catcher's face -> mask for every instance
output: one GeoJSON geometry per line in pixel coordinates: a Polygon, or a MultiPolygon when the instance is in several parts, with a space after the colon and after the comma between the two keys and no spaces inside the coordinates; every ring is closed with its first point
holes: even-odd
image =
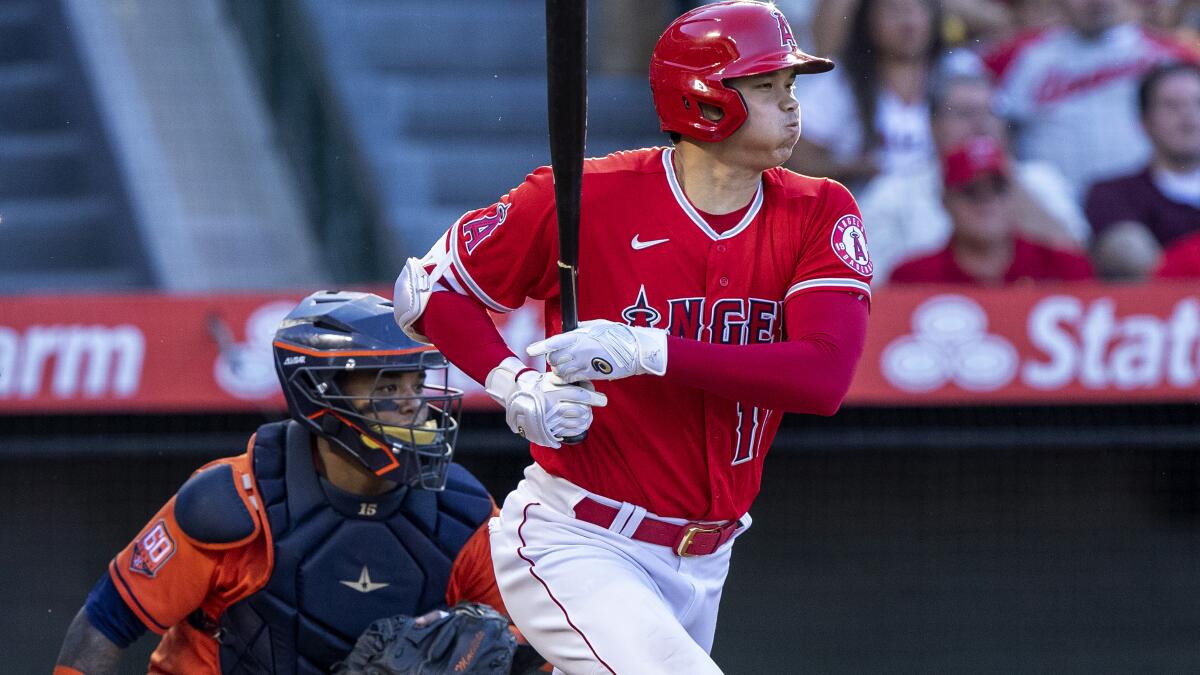
{"type": "Polygon", "coordinates": [[[332,379],[334,386],[331,393],[323,393],[321,401],[342,424],[333,431],[325,434],[369,471],[392,481],[434,490],[443,489],[456,437],[462,392],[444,385],[445,366],[414,369],[414,365],[377,367],[373,365],[354,368],[352,363],[346,362],[350,369],[342,368],[332,379]],[[426,381],[426,372],[433,370],[433,382],[426,381]]]}
{"type": "Polygon", "coordinates": [[[419,426],[428,418],[429,410],[423,398],[425,383],[425,371],[367,371],[349,374],[341,384],[344,395],[351,399],[354,409],[364,417],[390,426],[419,426]]]}

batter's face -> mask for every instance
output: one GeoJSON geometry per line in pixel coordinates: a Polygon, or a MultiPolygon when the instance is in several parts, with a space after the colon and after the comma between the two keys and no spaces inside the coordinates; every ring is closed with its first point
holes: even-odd
{"type": "Polygon", "coordinates": [[[354,408],[365,417],[378,419],[386,424],[398,426],[405,425],[417,425],[425,421],[428,415],[428,408],[420,397],[424,391],[425,371],[386,371],[381,374],[365,371],[347,375],[341,383],[342,392],[353,399],[354,408]]]}
{"type": "Polygon", "coordinates": [[[1181,71],[1163,77],[1156,85],[1151,94],[1143,120],[1143,124],[1157,152],[1171,162],[1183,165],[1200,163],[1200,76],[1193,72],[1181,71]]]}
{"type": "Polygon", "coordinates": [[[744,163],[762,171],[780,165],[790,157],[800,134],[800,110],[794,95],[795,71],[789,68],[758,75],[730,79],[724,83],[740,93],[748,110],[748,117],[741,127],[723,142],[736,154],[744,156],[744,163]]]}

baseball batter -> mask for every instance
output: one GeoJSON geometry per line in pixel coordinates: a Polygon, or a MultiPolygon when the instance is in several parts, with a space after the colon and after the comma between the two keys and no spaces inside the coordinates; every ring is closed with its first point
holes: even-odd
{"type": "Polygon", "coordinates": [[[674,147],[633,150],[587,161],[583,181],[580,262],[579,330],[561,335],[552,173],[544,166],[492,206],[466,213],[421,260],[410,259],[396,281],[396,320],[415,338],[429,340],[504,406],[509,427],[530,440],[534,462],[489,527],[497,582],[511,616],[534,647],[564,673],[720,673],[709,654],[733,539],[751,525],[748,510],[759,489],[763,462],[784,411],[828,415],[838,409],[864,345],[872,267],[859,210],[847,189],[832,180],[800,176],[780,168],[800,135],[800,114],[792,89],[796,75],[827,72],[834,64],[801,52],[783,15],[770,4],[738,0],[705,6],[682,15],[665,30],[652,55],[650,77],[655,107],[674,147]],[[529,298],[545,300],[548,339],[530,346],[529,355],[545,356],[553,373],[530,369],[503,343],[487,313],[515,310],[529,298]],[[587,439],[575,446],[561,441],[587,429],[587,439]]]}

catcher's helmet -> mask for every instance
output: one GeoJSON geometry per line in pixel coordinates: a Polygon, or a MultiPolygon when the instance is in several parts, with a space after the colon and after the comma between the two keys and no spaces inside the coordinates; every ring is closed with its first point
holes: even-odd
{"type": "Polygon", "coordinates": [[[319,291],[304,299],[281,323],[272,342],[275,362],[292,417],[335,444],[376,474],[387,479],[432,490],[443,490],[457,434],[463,392],[446,386],[447,361],[434,348],[414,342],[394,323],[392,302],[370,293],[319,291]],[[390,391],[396,373],[419,372],[428,376],[428,371],[440,371],[440,383],[421,381],[418,394],[390,391]],[[369,394],[348,396],[344,388],[349,374],[364,372],[374,376],[369,394]]]}
{"type": "Polygon", "coordinates": [[[743,124],[749,112],[739,92],[723,84],[726,79],[761,74],[791,67],[799,74],[822,73],[835,67],[832,61],[807,54],[800,50],[785,17],[774,5],[748,0],[729,0],[700,7],[685,13],[670,24],[659,39],[652,54],[650,68],[650,81],[653,100],[663,132],[673,132],[701,141],[713,142],[725,139],[743,124]],[[724,113],[720,120],[712,121],[702,115],[699,102],[719,108],[724,113]]]}

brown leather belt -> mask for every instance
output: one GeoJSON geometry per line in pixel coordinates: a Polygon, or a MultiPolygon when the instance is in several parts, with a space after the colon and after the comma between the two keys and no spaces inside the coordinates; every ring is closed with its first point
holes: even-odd
{"type": "MultiPolygon", "coordinates": [[[[711,554],[727,541],[741,525],[737,519],[722,525],[699,523],[674,524],[646,516],[629,538],[636,540],[669,547],[680,557],[691,557],[711,554]]],[[[588,497],[574,506],[575,518],[608,529],[612,525],[620,510],[588,497]]]]}

